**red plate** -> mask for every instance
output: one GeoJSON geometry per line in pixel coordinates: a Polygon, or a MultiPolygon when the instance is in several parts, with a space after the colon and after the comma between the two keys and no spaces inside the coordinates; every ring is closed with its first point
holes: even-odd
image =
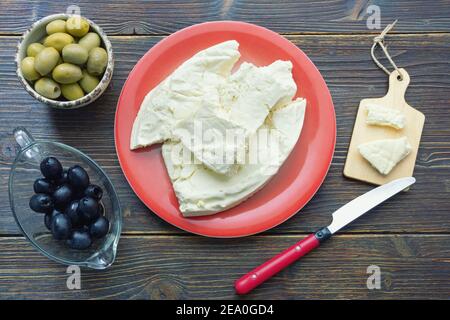
{"type": "Polygon", "coordinates": [[[262,232],[278,225],[297,213],[314,195],[323,181],[329,168],[334,150],[336,134],[336,124],[333,103],[327,86],[318,70],[305,54],[293,44],[279,34],[255,25],[239,22],[224,21],[198,24],[179,31],[164,39],[150,49],[136,65],[130,74],[122,90],[118,103],[115,121],[115,140],[118,157],[123,171],[129,183],[139,198],[157,215],[168,222],[184,230],[197,234],[214,237],[240,237],[262,232]],[[262,189],[242,204],[221,213],[210,216],[191,218],[184,218],[178,208],[178,203],[162,159],[160,145],[135,151],[129,149],[130,136],[134,120],[145,95],[183,62],[199,51],[216,44],[231,39],[237,40],[240,44],[241,61],[248,61],[260,66],[269,64],[279,59],[293,61],[293,75],[298,87],[297,95],[307,98],[305,121],[300,138],[292,152],[275,177],[262,189]]]}

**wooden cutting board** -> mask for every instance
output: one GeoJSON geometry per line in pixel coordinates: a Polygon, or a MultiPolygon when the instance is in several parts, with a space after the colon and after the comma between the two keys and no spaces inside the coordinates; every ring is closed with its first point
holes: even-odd
{"type": "Polygon", "coordinates": [[[399,80],[397,71],[392,72],[389,77],[389,88],[387,94],[381,98],[373,98],[361,100],[358,111],[344,169],[344,176],[355,179],[378,185],[381,185],[401,177],[412,176],[425,120],[424,114],[410,106],[405,99],[405,93],[410,82],[410,78],[405,69],[400,69],[404,79],[399,80]],[[406,136],[412,148],[411,153],[394,167],[390,173],[385,176],[379,173],[359,152],[357,147],[362,143],[383,139],[401,138],[399,137],[406,136]],[[404,113],[406,118],[405,127],[399,130],[390,127],[370,125],[366,124],[367,113],[366,108],[367,104],[374,104],[389,108],[394,108],[404,113]]]}

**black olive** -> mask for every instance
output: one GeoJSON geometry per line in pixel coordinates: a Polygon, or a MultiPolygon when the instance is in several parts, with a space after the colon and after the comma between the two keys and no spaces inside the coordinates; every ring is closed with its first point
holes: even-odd
{"type": "Polygon", "coordinates": [[[73,189],[72,188],[73,194],[72,196],[73,200],[79,200],[85,196],[84,193],[84,191],[81,191],[73,189]]]}
{"type": "Polygon", "coordinates": [[[66,170],[64,170],[61,176],[56,182],[56,183],[59,187],[59,185],[67,184],[69,182],[68,179],[68,171],[66,170]]]}
{"type": "Polygon", "coordinates": [[[100,186],[92,184],[87,187],[84,192],[85,196],[95,198],[93,199],[99,200],[102,198],[103,192],[102,188],[100,186]]]}
{"type": "Polygon", "coordinates": [[[67,184],[65,184],[60,186],[54,191],[53,195],[53,199],[55,207],[55,208],[63,210],[65,209],[72,199],[72,195],[73,193],[71,187],[67,184]]]}
{"type": "Polygon", "coordinates": [[[36,180],[35,181],[33,186],[35,194],[36,193],[40,193],[51,194],[54,192],[54,187],[50,180],[44,178],[40,178],[36,180]]]}
{"type": "Polygon", "coordinates": [[[75,230],[83,232],[88,232],[89,234],[89,226],[85,225],[79,227],[75,230]]]}
{"type": "Polygon", "coordinates": [[[65,211],[65,213],[71,220],[72,226],[75,228],[82,226],[83,222],[82,215],[78,209],[79,207],[79,201],[77,200],[73,200],[67,207],[65,211]]]}
{"type": "Polygon", "coordinates": [[[77,191],[83,191],[88,187],[89,183],[89,177],[86,171],[81,167],[77,165],[76,165],[68,169],[68,178],[69,182],[73,188],[77,191]]]}
{"type": "Polygon", "coordinates": [[[54,157],[47,157],[41,162],[40,167],[41,172],[45,178],[46,178],[53,181],[57,181],[62,176],[63,170],[61,163],[54,157]]]}
{"type": "Polygon", "coordinates": [[[64,214],[60,214],[55,216],[52,220],[51,227],[52,234],[54,238],[58,240],[67,239],[71,235],[72,229],[70,218],[68,217],[64,214]]]}
{"type": "Polygon", "coordinates": [[[89,231],[92,237],[95,238],[102,238],[108,233],[109,227],[109,220],[104,217],[99,217],[95,222],[90,225],[89,231]]]}
{"type": "Polygon", "coordinates": [[[80,250],[85,249],[91,246],[92,242],[91,238],[88,232],[82,229],[78,230],[75,230],[67,241],[68,246],[71,248],[80,250]]]}
{"type": "Polygon", "coordinates": [[[45,225],[47,228],[47,229],[51,231],[51,227],[52,221],[56,215],[63,214],[59,211],[55,210],[51,213],[48,213],[46,214],[44,219],[45,225]]]}
{"type": "Polygon", "coordinates": [[[53,211],[54,205],[52,199],[49,195],[41,193],[40,193],[33,195],[30,199],[29,205],[32,210],[36,212],[43,213],[50,213],[53,211]]]}
{"type": "Polygon", "coordinates": [[[89,224],[93,222],[98,219],[100,215],[98,202],[94,199],[89,197],[83,197],[83,198],[79,200],[79,205],[78,210],[80,211],[82,218],[84,224],[89,224]]]}

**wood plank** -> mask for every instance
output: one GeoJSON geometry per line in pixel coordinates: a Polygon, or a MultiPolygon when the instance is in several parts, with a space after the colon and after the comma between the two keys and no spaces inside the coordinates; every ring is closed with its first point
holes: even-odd
{"type": "MultiPolygon", "coordinates": [[[[16,78],[13,58],[17,37],[0,37],[0,81],[3,87],[0,93],[0,200],[0,234],[19,234],[11,213],[7,193],[7,181],[15,146],[10,135],[13,128],[20,125],[29,128],[36,138],[55,140],[71,145],[84,151],[101,164],[110,176],[118,190],[125,211],[124,232],[176,233],[180,232],[152,214],[135,196],[124,179],[115,154],[113,131],[115,105],[126,77],[136,62],[160,37],[112,37],[116,58],[116,68],[111,86],[102,98],[89,107],[72,111],[60,111],[51,109],[36,102],[22,89],[16,78]]],[[[405,98],[409,104],[420,109],[427,117],[415,170],[418,182],[410,192],[403,194],[374,210],[373,214],[363,218],[347,229],[348,232],[449,232],[448,209],[450,205],[450,120],[448,91],[450,87],[448,54],[450,47],[450,35],[437,35],[397,35],[389,38],[389,48],[398,65],[406,68],[411,76],[411,83],[405,98]]],[[[333,162],[325,182],[315,197],[298,215],[272,231],[277,233],[296,232],[309,232],[329,222],[331,212],[372,187],[368,185],[346,179],[342,175],[343,167],[359,101],[363,98],[383,96],[387,88],[387,77],[371,61],[368,51],[373,39],[369,36],[292,36],[288,38],[305,51],[319,68],[331,90],[337,115],[337,143],[333,162]]]]}
{"type": "MultiPolygon", "coordinates": [[[[246,1],[236,0],[203,0],[185,1],[181,0],[159,1],[155,0],[117,1],[103,0],[99,1],[81,0],[76,2],[83,14],[102,26],[108,34],[169,34],[190,25],[207,21],[224,20],[237,20],[259,24],[281,33],[335,33],[368,32],[366,21],[369,15],[366,10],[373,5],[379,6],[381,20],[384,25],[397,19],[401,20],[394,32],[450,32],[450,7],[448,1],[440,0],[431,2],[422,0],[400,0],[396,1],[382,0],[341,0],[329,1],[287,0],[283,1],[259,0],[246,1]]],[[[45,16],[52,14],[66,12],[68,5],[74,5],[73,1],[67,0],[53,1],[5,0],[0,2],[0,34],[18,34],[24,32],[32,23],[45,16]]]]}
{"type": "MultiPolygon", "coordinates": [[[[40,254],[21,238],[0,238],[0,299],[202,299],[236,299],[233,290],[233,282],[241,275],[297,240],[295,236],[256,236],[245,239],[221,240],[189,236],[168,237],[163,235],[142,237],[125,237],[120,241],[117,261],[110,269],[103,271],[81,270],[81,290],[68,290],[66,286],[67,276],[66,267],[52,262],[40,254]]],[[[353,236],[337,236],[302,260],[283,271],[246,297],[251,299],[450,299],[450,235],[359,235],[353,236]],[[381,290],[367,290],[367,268],[371,264],[381,268],[381,290]]]]}

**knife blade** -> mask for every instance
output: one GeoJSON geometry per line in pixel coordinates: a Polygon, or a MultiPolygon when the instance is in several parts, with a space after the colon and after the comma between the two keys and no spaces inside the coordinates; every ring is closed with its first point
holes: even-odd
{"type": "Polygon", "coordinates": [[[381,203],[415,183],[415,177],[407,177],[398,179],[376,188],[358,197],[335,211],[332,215],[333,219],[331,223],[328,227],[323,227],[316,232],[311,234],[255,269],[241,277],[235,284],[235,289],[238,294],[246,294],[277,273],[319,246],[323,242],[328,239],[335,233],[364,214],[381,203]]]}
{"type": "Polygon", "coordinates": [[[341,229],[362,215],[386,200],[410,186],[416,182],[415,177],[408,177],[406,178],[401,178],[380,186],[356,198],[337,210],[332,215],[333,219],[331,224],[328,227],[329,231],[333,234],[341,229]]]}

